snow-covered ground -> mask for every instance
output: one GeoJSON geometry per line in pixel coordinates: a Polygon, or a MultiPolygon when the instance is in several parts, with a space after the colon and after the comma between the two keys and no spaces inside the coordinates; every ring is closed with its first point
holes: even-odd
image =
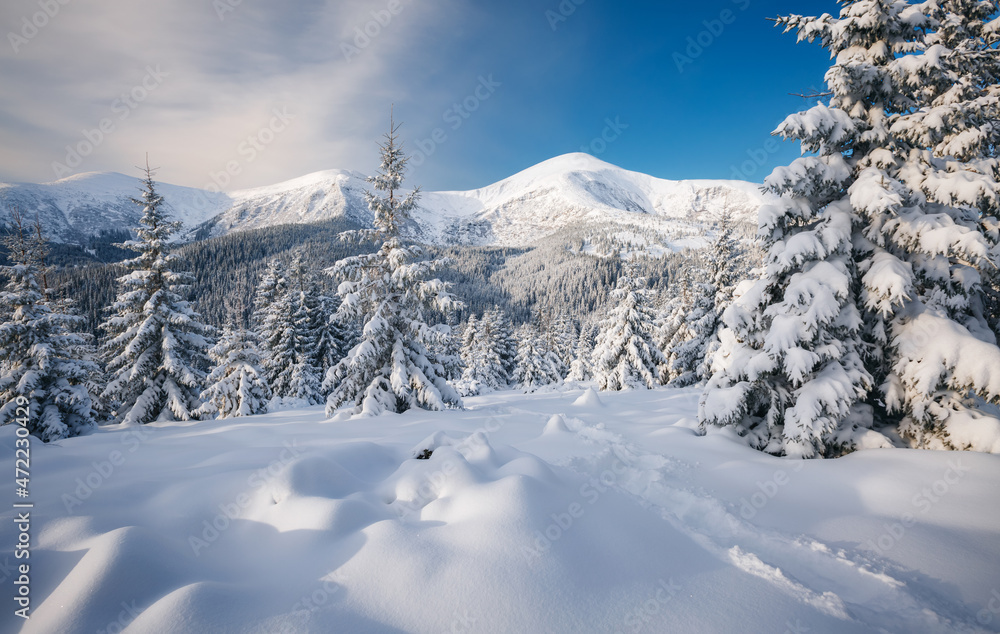
{"type": "MultiPolygon", "coordinates": [[[[699,437],[693,429],[698,390],[668,390],[598,395],[580,388],[529,395],[510,392],[468,399],[466,411],[418,412],[365,419],[326,420],[320,407],[234,420],[103,429],[94,435],[31,447],[31,620],[21,623],[10,600],[0,619],[2,632],[518,632],[905,632],[1000,631],[1000,455],[891,449],[863,451],[837,460],[789,461],[748,450],[723,430],[699,437]]],[[[0,560],[7,597],[12,594],[17,530],[11,509],[0,518],[0,560]]],[[[0,427],[0,471],[14,473],[14,426],[0,427]]]]}

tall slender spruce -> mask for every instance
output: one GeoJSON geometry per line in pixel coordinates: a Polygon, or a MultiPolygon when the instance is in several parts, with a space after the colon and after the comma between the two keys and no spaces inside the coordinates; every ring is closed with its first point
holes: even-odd
{"type": "Polygon", "coordinates": [[[374,229],[351,233],[353,237],[371,238],[381,242],[378,252],[342,259],[329,269],[330,273],[344,280],[337,289],[342,301],[338,314],[343,318],[357,319],[363,323],[361,339],[338,364],[327,372],[323,387],[327,394],[327,412],[331,415],[343,405],[352,403],[355,414],[378,415],[384,412],[403,412],[412,408],[435,410],[461,406],[461,398],[446,379],[446,371],[435,351],[451,333],[446,324],[430,325],[431,312],[446,313],[460,306],[443,281],[426,278],[448,262],[444,259],[420,260],[421,247],[403,244],[399,234],[419,196],[419,188],[403,196],[401,190],[407,160],[398,139],[398,127],[390,117],[389,131],[380,147],[381,162],[378,174],[368,178],[376,192],[366,192],[366,200],[374,216],[374,229]]]}
{"type": "Polygon", "coordinates": [[[114,421],[130,424],[143,424],[155,421],[189,420],[198,416],[201,386],[208,363],[206,356],[209,330],[185,297],[194,278],[190,274],[174,270],[179,257],[168,252],[168,240],[181,224],[169,220],[163,206],[164,200],[156,191],[152,170],[146,161],[140,199],[131,199],[144,210],[136,232],[138,238],[122,245],[139,253],[138,257],[124,262],[130,271],[118,279],[119,293],[102,326],[107,335],[102,349],[110,379],[100,398],[109,401],[114,421]]]}
{"type": "Polygon", "coordinates": [[[46,249],[40,224],[36,223],[34,240],[29,236],[18,210],[12,212],[13,224],[4,241],[11,264],[2,269],[8,280],[0,295],[0,314],[5,315],[0,325],[0,425],[15,423],[19,419],[25,419],[28,432],[46,442],[85,433],[95,426],[92,400],[87,383],[99,369],[90,358],[92,351],[89,339],[79,331],[85,319],[60,311],[46,284],[46,249]]]}

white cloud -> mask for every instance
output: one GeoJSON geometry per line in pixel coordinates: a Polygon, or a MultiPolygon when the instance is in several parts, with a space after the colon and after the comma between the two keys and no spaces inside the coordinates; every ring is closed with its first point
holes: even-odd
{"type": "MultiPolygon", "coordinates": [[[[0,180],[54,181],[53,162],[66,163],[66,146],[87,141],[84,131],[98,130],[103,119],[114,128],[104,134],[89,133],[98,146],[73,172],[110,170],[130,173],[147,150],[163,181],[202,187],[231,160],[239,162],[240,174],[232,179],[229,189],[264,185],[329,167],[369,170],[376,162],[375,142],[385,130],[389,102],[395,101],[410,129],[430,128],[462,85],[440,75],[445,47],[438,46],[462,21],[465,9],[459,1],[428,3],[400,0],[398,14],[380,13],[381,25],[371,13],[385,10],[389,1],[300,0],[290,3],[243,0],[220,20],[210,0],[138,2],[83,2],[71,0],[15,53],[9,41],[0,46],[0,81],[6,96],[0,104],[0,180]],[[250,161],[238,148],[243,141],[267,127],[275,108],[285,109],[296,118],[250,161]],[[380,32],[347,61],[342,47],[367,25],[369,33],[380,32]],[[134,90],[140,102],[120,98],[134,90]]],[[[40,10],[37,2],[6,2],[0,10],[0,26],[17,34],[24,17],[40,10]]]]}

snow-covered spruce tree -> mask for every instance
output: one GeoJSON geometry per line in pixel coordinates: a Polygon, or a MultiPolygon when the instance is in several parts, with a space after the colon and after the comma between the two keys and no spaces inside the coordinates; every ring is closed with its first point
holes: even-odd
{"type": "Polygon", "coordinates": [[[268,386],[273,385],[286,366],[292,364],[292,357],[288,356],[286,347],[283,342],[288,340],[285,333],[293,328],[290,306],[285,302],[289,292],[289,286],[286,267],[278,258],[269,261],[266,269],[261,276],[254,297],[254,306],[251,318],[252,328],[258,333],[262,358],[262,366],[268,386]]]}
{"type": "Polygon", "coordinates": [[[722,314],[731,302],[733,289],[740,273],[749,268],[746,254],[736,242],[731,225],[724,221],[711,244],[699,252],[699,266],[686,269],[680,280],[683,290],[678,301],[682,307],[672,319],[680,319],[664,349],[669,361],[666,374],[670,387],[685,387],[711,378],[711,359],[719,347],[719,331],[722,326],[722,314]]]}
{"type": "Polygon", "coordinates": [[[102,327],[107,336],[101,348],[110,380],[100,397],[110,403],[115,421],[128,424],[143,424],[155,421],[188,420],[195,418],[201,403],[198,397],[205,374],[208,328],[183,296],[189,289],[193,276],[172,270],[179,258],[167,251],[167,241],[180,225],[169,220],[163,208],[163,198],[156,192],[152,169],[146,164],[141,198],[131,200],[144,209],[136,239],[123,244],[140,255],[123,263],[131,271],[118,279],[119,293],[102,327]]]}
{"type": "Polygon", "coordinates": [[[317,364],[319,354],[330,352],[320,350],[320,343],[323,339],[327,326],[323,317],[319,296],[316,287],[311,281],[311,275],[301,255],[297,254],[293,259],[289,268],[290,279],[290,295],[289,302],[293,308],[293,336],[294,360],[288,380],[287,390],[284,396],[314,404],[318,404],[323,402],[320,392],[321,376],[321,369],[317,364]]]}
{"type": "Polygon", "coordinates": [[[550,348],[536,326],[529,323],[521,326],[517,331],[518,345],[515,370],[511,382],[526,392],[532,392],[543,386],[562,382],[562,370],[561,363],[555,353],[550,348]]]}
{"type": "Polygon", "coordinates": [[[615,391],[643,387],[652,388],[659,384],[660,367],[667,361],[655,341],[655,315],[649,304],[649,292],[645,287],[645,279],[637,276],[633,266],[619,276],[616,287],[611,294],[612,305],[609,317],[601,322],[601,329],[593,355],[593,374],[599,389],[615,391]]]}
{"type": "Polygon", "coordinates": [[[692,274],[687,292],[688,302],[686,313],[670,344],[668,355],[670,380],[667,384],[671,387],[687,387],[700,381],[698,370],[704,362],[708,347],[716,334],[717,320],[714,308],[716,289],[712,281],[705,281],[709,276],[708,271],[700,270],[692,274]]]}
{"type": "Polygon", "coordinates": [[[298,275],[302,273],[302,262],[296,262],[292,271],[288,270],[283,263],[276,259],[271,261],[258,286],[253,321],[261,339],[262,366],[275,401],[274,406],[314,405],[321,402],[319,374],[309,358],[313,350],[314,334],[310,328],[312,320],[308,310],[308,298],[304,296],[298,275]]]}
{"type": "Polygon", "coordinates": [[[668,290],[668,295],[665,301],[654,310],[656,316],[654,324],[655,338],[658,348],[669,361],[660,367],[659,375],[660,383],[667,384],[671,378],[670,373],[669,355],[670,351],[683,338],[682,328],[686,314],[685,297],[686,290],[682,291],[677,290],[682,282],[672,280],[668,290]]]}
{"type": "Polygon", "coordinates": [[[315,299],[315,308],[309,312],[312,317],[310,328],[315,334],[316,341],[311,358],[311,363],[317,368],[320,377],[325,376],[326,371],[337,364],[345,355],[353,344],[350,328],[337,317],[337,303],[335,299],[322,293],[314,279],[311,285],[310,293],[315,299]]]}
{"type": "Polygon", "coordinates": [[[458,352],[462,362],[462,366],[463,370],[468,367],[468,362],[470,358],[470,353],[474,346],[478,335],[479,325],[479,321],[473,312],[468,318],[462,326],[459,339],[460,345],[458,352]]]}
{"type": "Polygon", "coordinates": [[[570,365],[569,373],[567,377],[567,381],[587,381],[593,378],[593,367],[592,360],[594,347],[596,340],[596,336],[599,329],[594,326],[584,324],[581,327],[579,336],[575,347],[574,358],[570,365]]]}
{"type": "Polygon", "coordinates": [[[577,322],[565,311],[560,311],[552,318],[548,329],[553,350],[558,357],[564,369],[563,375],[568,374],[569,368],[575,358],[575,350],[577,341],[579,337],[579,330],[577,322]]]}
{"type": "MultiPolygon", "coordinates": [[[[869,1],[845,3],[839,18],[790,16],[778,22],[798,31],[800,40],[818,41],[836,57],[826,76],[831,101],[787,118],[775,133],[800,141],[807,156],[774,171],[764,184],[782,200],[760,210],[760,233],[768,252],[763,278],[743,294],[724,315],[735,345],[727,354],[729,364],[714,374],[701,400],[700,417],[705,424],[732,425],[753,446],[772,453],[803,457],[834,455],[853,448],[857,434],[873,424],[894,425],[915,446],[995,450],[1000,444],[1000,422],[975,410],[977,403],[1000,396],[1000,352],[981,315],[981,270],[995,265],[987,229],[997,206],[996,162],[967,154],[985,135],[967,123],[979,106],[963,107],[970,94],[993,93],[982,105],[996,121],[995,74],[962,84],[961,74],[969,58],[983,53],[983,43],[970,45],[978,54],[944,45],[939,5],[869,1]]],[[[949,20],[968,25],[970,17],[951,11],[949,20]]],[[[941,6],[968,9],[971,3],[945,1],[941,6]]]]}
{"type": "Polygon", "coordinates": [[[461,323],[456,324],[458,311],[453,311],[446,316],[450,332],[448,336],[431,343],[429,346],[431,350],[437,357],[438,361],[444,369],[444,377],[455,386],[459,382],[464,369],[464,365],[461,355],[464,327],[461,323]]]}
{"type": "Polygon", "coordinates": [[[486,315],[478,322],[471,316],[463,336],[463,344],[461,355],[465,368],[458,384],[459,392],[466,396],[504,389],[508,386],[509,380],[500,354],[502,343],[499,332],[495,329],[493,321],[486,315]]]}
{"type": "Polygon", "coordinates": [[[98,368],[89,358],[91,350],[88,338],[77,332],[85,319],[62,312],[54,306],[43,283],[46,253],[40,225],[36,224],[37,240],[27,237],[20,214],[13,210],[13,225],[4,241],[11,264],[2,269],[8,280],[0,295],[0,395],[0,425],[12,424],[18,417],[19,397],[27,399],[27,431],[46,442],[82,434],[95,426],[91,398],[86,383],[98,368]]]}
{"type": "Polygon", "coordinates": [[[729,221],[724,220],[713,242],[709,248],[708,259],[708,268],[712,277],[711,284],[713,296],[710,323],[706,328],[709,333],[703,352],[702,360],[697,369],[698,380],[707,381],[712,374],[713,357],[720,347],[719,331],[724,327],[722,316],[725,310],[732,302],[734,289],[738,282],[749,277],[751,270],[759,264],[755,257],[754,249],[748,249],[741,246],[733,235],[733,227],[729,221]]]}
{"type": "Polygon", "coordinates": [[[563,347],[564,334],[558,331],[559,324],[555,321],[539,315],[537,332],[540,340],[540,345],[558,378],[556,382],[560,382],[567,376],[569,369],[568,365],[560,351],[563,347]]]}
{"type": "Polygon", "coordinates": [[[262,370],[260,354],[256,344],[256,334],[243,328],[234,329],[227,326],[218,342],[208,351],[208,355],[214,364],[214,368],[206,379],[207,387],[199,397],[204,401],[200,411],[206,417],[215,415],[221,418],[253,415],[266,412],[272,394],[262,370]]]}
{"type": "Polygon", "coordinates": [[[982,281],[997,271],[1000,197],[997,154],[1000,113],[1000,59],[995,48],[1000,34],[996,2],[947,1],[926,5],[930,25],[920,54],[894,61],[892,73],[915,106],[890,118],[891,154],[867,167],[852,188],[852,203],[881,230],[865,234],[874,242],[872,259],[863,278],[867,307],[878,316],[873,329],[886,328],[885,378],[877,373],[888,416],[901,417],[898,432],[915,447],[1000,451],[1000,419],[984,415],[983,403],[1000,398],[1000,356],[994,333],[984,315],[982,281]]]}
{"type": "Polygon", "coordinates": [[[492,309],[485,313],[483,319],[489,322],[496,333],[498,344],[498,351],[505,374],[509,379],[513,374],[516,364],[518,342],[509,318],[500,307],[495,305],[492,309]]]}
{"type": "Polygon", "coordinates": [[[437,279],[427,279],[428,275],[447,263],[446,259],[416,260],[423,252],[418,246],[404,245],[398,234],[418,198],[419,188],[404,197],[399,196],[407,160],[398,141],[398,127],[390,118],[390,128],[384,143],[380,144],[381,162],[379,174],[368,179],[378,193],[366,192],[366,199],[374,217],[374,230],[355,232],[354,236],[382,240],[378,252],[346,258],[336,263],[328,272],[344,279],[337,290],[342,300],[339,315],[364,322],[361,339],[338,364],[327,372],[323,390],[329,390],[327,401],[328,416],[345,403],[354,403],[354,414],[377,415],[387,412],[401,413],[412,408],[439,410],[449,406],[461,407],[461,398],[446,379],[445,370],[432,346],[443,344],[451,332],[446,324],[428,325],[429,310],[447,313],[459,307],[460,303],[448,291],[448,285],[437,279]]]}
{"type": "Polygon", "coordinates": [[[305,353],[307,360],[315,369],[318,377],[324,376],[326,370],[335,365],[345,356],[349,339],[348,329],[335,317],[336,303],[334,299],[323,294],[320,289],[316,276],[305,263],[302,253],[298,253],[290,265],[289,274],[293,287],[298,290],[297,306],[303,313],[301,322],[296,326],[300,344],[305,344],[305,353]]]}

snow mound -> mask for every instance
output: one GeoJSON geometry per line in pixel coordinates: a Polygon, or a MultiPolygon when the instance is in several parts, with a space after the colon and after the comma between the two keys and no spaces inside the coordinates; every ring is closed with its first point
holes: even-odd
{"type": "Polygon", "coordinates": [[[547,435],[565,433],[571,432],[567,426],[565,417],[560,414],[554,414],[547,422],[543,431],[543,434],[547,435]]]}
{"type": "Polygon", "coordinates": [[[603,407],[603,404],[597,393],[592,386],[590,387],[573,402],[573,405],[586,408],[603,407]]]}

